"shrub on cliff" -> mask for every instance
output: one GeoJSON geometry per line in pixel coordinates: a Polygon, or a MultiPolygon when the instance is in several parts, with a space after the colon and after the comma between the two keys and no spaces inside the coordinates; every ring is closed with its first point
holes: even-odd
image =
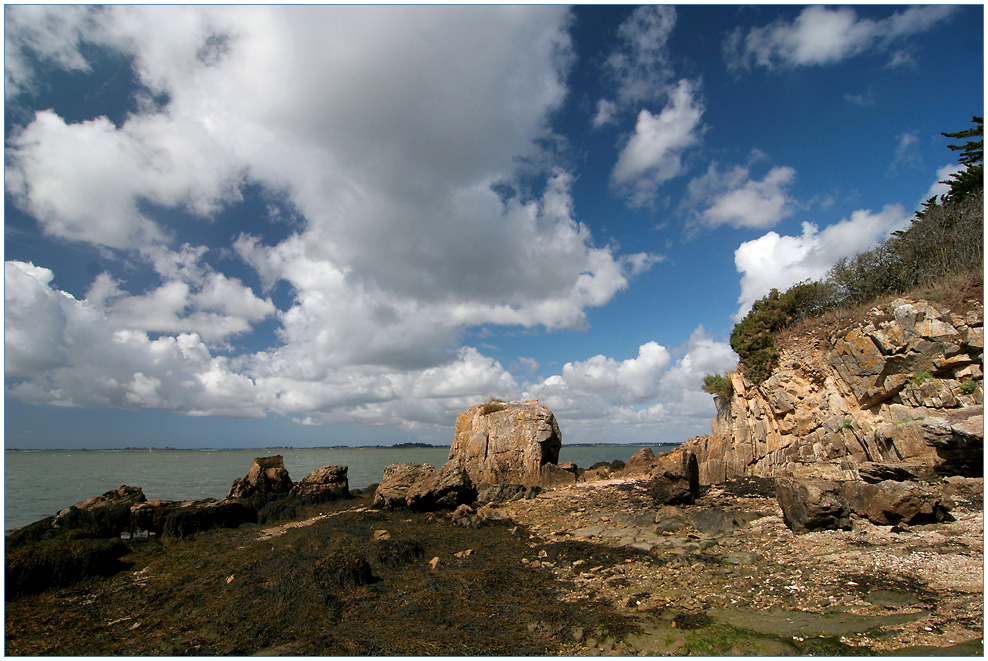
{"type": "Polygon", "coordinates": [[[832,287],[828,282],[808,282],[795,285],[782,294],[774,288],[769,295],[755,302],[747,315],[734,327],[730,339],[731,347],[739,356],[741,369],[746,376],[757,383],[767,378],[775,366],[778,356],[778,350],[775,346],[775,337],[778,332],[805,317],[821,312],[833,304],[832,287]]]}
{"type": "Polygon", "coordinates": [[[723,375],[717,374],[712,374],[704,376],[702,389],[706,392],[715,396],[720,397],[724,402],[729,401],[733,393],[733,387],[730,379],[723,375]]]}
{"type": "MultiPolygon", "coordinates": [[[[779,355],[776,340],[778,333],[804,318],[818,315],[825,311],[867,303],[882,296],[903,294],[953,274],[982,272],[984,263],[983,194],[983,140],[972,140],[962,145],[949,145],[950,149],[962,152],[961,163],[965,168],[945,181],[951,188],[947,194],[929,200],[913,219],[909,227],[894,233],[870,250],[838,260],[822,280],[802,282],[781,293],[776,289],[754,303],[751,310],[733,329],[729,343],[740,358],[739,370],[756,384],[771,375],[779,355]]],[[[942,135],[955,138],[983,136],[982,117],[973,117],[976,128],[942,135]]],[[[705,381],[704,391],[715,393],[708,389],[705,381]]]]}

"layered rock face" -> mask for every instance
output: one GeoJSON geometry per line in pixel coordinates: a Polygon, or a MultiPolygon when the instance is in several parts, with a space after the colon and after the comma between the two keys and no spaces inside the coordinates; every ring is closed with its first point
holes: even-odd
{"type": "Polygon", "coordinates": [[[561,433],[551,410],[536,401],[510,402],[492,402],[476,405],[457,416],[454,438],[450,451],[450,460],[458,460],[469,477],[475,484],[519,484],[525,486],[542,486],[562,479],[555,470],[561,445],[561,433]]]}
{"type": "Polygon", "coordinates": [[[808,340],[783,350],[772,377],[757,386],[737,373],[729,374],[734,392],[727,402],[719,398],[712,436],[693,438],[684,445],[697,454],[701,482],[708,485],[738,476],[769,476],[798,473],[802,465],[827,463],[837,472],[846,471],[845,479],[855,479],[858,465],[869,461],[881,464],[910,463],[938,467],[962,454],[967,457],[965,468],[947,471],[971,474],[981,467],[980,430],[971,441],[969,427],[982,428],[983,309],[979,301],[963,315],[940,311],[928,301],[899,298],[883,310],[873,309],[866,322],[827,342],[808,340]],[[975,412],[965,411],[955,425],[951,421],[963,407],[979,407],[975,412]],[[976,445],[978,449],[975,469],[968,453],[976,445]]]}

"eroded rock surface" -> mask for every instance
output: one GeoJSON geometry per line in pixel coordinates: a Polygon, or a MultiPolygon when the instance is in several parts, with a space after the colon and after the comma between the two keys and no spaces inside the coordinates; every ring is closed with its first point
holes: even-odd
{"type": "Polygon", "coordinates": [[[258,495],[264,496],[288,494],[292,489],[293,483],[285,466],[281,454],[269,457],[261,457],[255,458],[247,475],[234,481],[228,494],[227,498],[247,498],[258,495]]]}
{"type": "Polygon", "coordinates": [[[940,309],[928,301],[899,298],[884,309],[874,308],[865,322],[840,335],[827,339],[794,337],[781,352],[777,367],[769,378],[757,386],[737,372],[729,374],[733,392],[729,399],[717,398],[718,413],[712,424],[712,435],[690,439],[688,445],[698,456],[702,484],[718,483],[733,477],[749,475],[768,477],[791,471],[795,465],[846,462],[849,467],[864,463],[917,462],[941,467],[945,474],[980,475],[983,437],[965,435],[967,426],[979,430],[984,421],[958,427],[949,423],[934,430],[929,420],[973,416],[964,409],[981,406],[983,397],[983,312],[981,302],[971,301],[963,315],[940,309]]]}
{"type": "Polygon", "coordinates": [[[475,484],[519,484],[525,486],[541,486],[548,482],[575,481],[575,475],[571,478],[561,474],[569,471],[545,469],[548,464],[557,465],[561,441],[561,433],[552,412],[538,401],[502,402],[493,401],[476,405],[458,416],[449,458],[458,460],[469,477],[475,484]]]}

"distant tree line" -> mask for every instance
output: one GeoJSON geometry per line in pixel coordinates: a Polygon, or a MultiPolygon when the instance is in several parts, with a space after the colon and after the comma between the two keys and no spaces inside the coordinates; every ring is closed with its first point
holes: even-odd
{"type": "MultiPolygon", "coordinates": [[[[895,232],[870,250],[839,260],[821,280],[800,282],[781,293],[776,289],[754,303],[750,311],[733,329],[729,342],[740,358],[739,370],[756,384],[765,380],[775,367],[779,352],[775,342],[779,332],[801,320],[830,310],[862,304],[883,296],[901,294],[933,282],[951,274],[983,271],[984,238],[983,221],[983,117],[972,117],[975,126],[966,130],[942,135],[952,138],[971,138],[965,143],[947,145],[952,150],[961,152],[962,169],[943,182],[949,186],[948,193],[928,199],[906,229],[895,232]]],[[[730,381],[719,375],[707,375],[702,389],[725,399],[730,396],[730,381]]]]}

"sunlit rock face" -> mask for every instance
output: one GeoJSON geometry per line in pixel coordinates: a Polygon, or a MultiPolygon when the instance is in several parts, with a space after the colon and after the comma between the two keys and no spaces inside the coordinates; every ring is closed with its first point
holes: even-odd
{"type": "Polygon", "coordinates": [[[927,300],[897,299],[883,309],[874,308],[860,324],[827,339],[793,337],[782,350],[777,367],[769,378],[757,386],[737,372],[729,374],[734,391],[728,400],[717,398],[718,414],[712,423],[712,435],[688,440],[699,461],[701,483],[708,484],[746,475],[766,477],[794,472],[809,465],[827,464],[852,476],[863,462],[893,463],[920,462],[950,472],[943,447],[938,454],[927,427],[948,412],[983,405],[983,309],[980,302],[969,301],[970,309],[959,315],[939,308],[927,300]]]}
{"type": "Polygon", "coordinates": [[[547,407],[535,401],[502,402],[493,400],[485,404],[479,404],[458,415],[449,460],[458,459],[474,484],[511,484],[548,486],[561,480],[562,473],[573,482],[576,477],[565,471],[555,470],[561,446],[561,433],[553,414],[547,407]]]}

